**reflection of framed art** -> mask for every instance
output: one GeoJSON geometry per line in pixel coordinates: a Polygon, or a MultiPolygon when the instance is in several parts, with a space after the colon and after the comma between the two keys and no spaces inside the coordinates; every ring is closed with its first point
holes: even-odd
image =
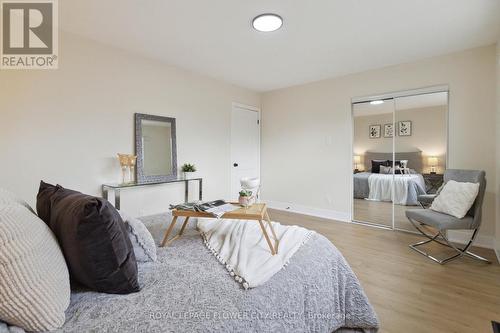
{"type": "Polygon", "coordinates": [[[393,136],[394,131],[394,127],[392,123],[388,124],[385,124],[384,127],[384,138],[392,138],[393,136]]]}
{"type": "Polygon", "coordinates": [[[369,137],[370,139],[379,138],[381,137],[381,125],[370,125],[369,128],[369,137]]]}
{"type": "Polygon", "coordinates": [[[412,134],[412,122],[410,121],[399,121],[398,126],[398,135],[401,136],[411,136],[412,134]]]}

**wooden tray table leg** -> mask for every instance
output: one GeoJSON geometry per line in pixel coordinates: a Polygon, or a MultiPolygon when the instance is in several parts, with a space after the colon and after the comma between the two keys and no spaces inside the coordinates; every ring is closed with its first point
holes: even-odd
{"type": "Polygon", "coordinates": [[[271,251],[271,254],[274,255],[276,254],[272,244],[266,230],[264,225],[262,221],[263,220],[258,220],[259,223],[262,230],[262,232],[266,240],[271,251]]]}
{"type": "Polygon", "coordinates": [[[172,230],[176,223],[178,217],[176,216],[175,215],[170,225],[165,233],[164,237],[161,244],[161,247],[164,247],[167,242],[167,240],[172,230]]]}
{"type": "Polygon", "coordinates": [[[186,217],[184,222],[182,226],[178,235],[180,235],[178,236],[182,235],[185,229],[185,227],[186,227],[190,217],[188,217],[190,216],[186,217]]]}
{"type": "Polygon", "coordinates": [[[269,216],[266,209],[265,213],[265,217],[268,224],[270,228],[275,241],[275,250],[276,254],[278,253],[279,241],[277,237],[273,227],[269,216]]]}

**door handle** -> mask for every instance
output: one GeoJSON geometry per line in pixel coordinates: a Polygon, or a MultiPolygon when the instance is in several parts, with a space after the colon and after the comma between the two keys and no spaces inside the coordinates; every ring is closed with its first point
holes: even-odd
{"type": "Polygon", "coordinates": [[[238,163],[233,163],[233,167],[238,167],[238,163]]]}

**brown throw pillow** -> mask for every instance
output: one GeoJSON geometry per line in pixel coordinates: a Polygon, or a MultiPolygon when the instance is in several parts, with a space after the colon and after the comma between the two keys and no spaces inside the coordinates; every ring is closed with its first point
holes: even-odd
{"type": "Polygon", "coordinates": [[[118,212],[107,200],[83,194],[79,192],[48,184],[42,181],[37,198],[37,211],[39,216],[50,228],[54,233],[61,247],[69,268],[71,278],[84,286],[96,291],[108,293],[123,294],[135,292],[140,290],[137,278],[137,266],[133,248],[126,231],[125,226],[118,212]]]}

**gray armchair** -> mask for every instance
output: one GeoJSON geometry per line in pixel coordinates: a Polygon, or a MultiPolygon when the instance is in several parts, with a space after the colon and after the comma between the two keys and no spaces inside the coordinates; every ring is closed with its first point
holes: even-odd
{"type": "MultiPolygon", "coordinates": [[[[458,182],[467,182],[480,183],[479,192],[473,205],[464,218],[460,219],[446,214],[426,209],[412,209],[406,211],[406,216],[415,228],[428,239],[411,245],[410,248],[440,264],[444,264],[465,255],[485,262],[490,263],[488,260],[469,251],[469,249],[476,237],[481,224],[482,210],[482,206],[486,185],[485,171],[469,170],[456,170],[450,169],[445,171],[444,178],[445,183],[450,180],[454,180],[458,182]],[[454,249],[457,253],[449,257],[442,259],[438,259],[419,249],[418,247],[432,241],[454,249]],[[471,238],[468,243],[461,249],[449,241],[446,234],[446,230],[465,230],[472,230],[471,238]],[[423,224],[429,226],[437,230],[436,234],[430,235],[422,229],[423,224]]],[[[430,205],[437,195],[422,195],[418,199],[422,206],[430,205]]]]}
{"type": "Polygon", "coordinates": [[[431,205],[434,199],[437,195],[438,194],[424,194],[422,195],[418,195],[417,199],[420,204],[424,209],[431,205]]]}

